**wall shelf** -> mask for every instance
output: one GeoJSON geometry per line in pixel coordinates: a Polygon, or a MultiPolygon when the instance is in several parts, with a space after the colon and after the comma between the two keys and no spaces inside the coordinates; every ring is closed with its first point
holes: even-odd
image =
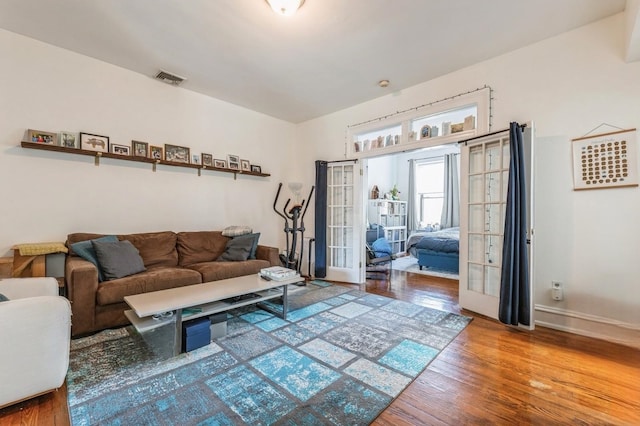
{"type": "Polygon", "coordinates": [[[236,180],[238,174],[243,175],[248,175],[262,177],[267,177],[271,174],[248,171],[234,170],[223,168],[212,167],[195,164],[189,164],[149,158],[143,157],[122,155],[113,153],[99,152],[74,148],[70,148],[54,145],[22,141],[20,146],[23,148],[66,153],[93,157],[96,166],[100,165],[100,158],[106,158],[152,164],[152,170],[155,171],[158,164],[162,165],[179,167],[197,169],[199,177],[201,174],[201,170],[208,170],[225,173],[233,173],[236,180]]]}

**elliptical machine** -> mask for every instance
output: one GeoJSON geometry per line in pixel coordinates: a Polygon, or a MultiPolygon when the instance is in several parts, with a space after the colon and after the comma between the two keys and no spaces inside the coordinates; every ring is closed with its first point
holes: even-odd
{"type": "MultiPolygon", "coordinates": [[[[295,203],[287,212],[287,208],[292,200],[288,199],[280,213],[276,207],[282,186],[280,182],[274,202],[273,208],[276,213],[284,219],[285,223],[284,231],[286,235],[286,254],[280,254],[280,259],[284,267],[295,270],[299,273],[301,268],[304,249],[304,219],[309,203],[304,203],[311,199],[315,187],[312,186],[307,200],[302,199],[300,203],[295,203]],[[299,258],[296,258],[296,253],[298,233],[300,233],[300,237],[301,241],[299,258]],[[288,225],[291,220],[291,226],[288,225]]],[[[289,187],[298,196],[302,185],[300,184],[290,184],[289,187]]]]}

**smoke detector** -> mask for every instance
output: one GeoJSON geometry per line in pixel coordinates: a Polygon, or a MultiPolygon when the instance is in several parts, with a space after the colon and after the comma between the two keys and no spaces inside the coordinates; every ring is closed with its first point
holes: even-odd
{"type": "Polygon", "coordinates": [[[154,78],[161,81],[172,85],[177,86],[183,83],[186,79],[186,78],[178,76],[174,74],[161,70],[155,75],[155,77],[154,78]]]}

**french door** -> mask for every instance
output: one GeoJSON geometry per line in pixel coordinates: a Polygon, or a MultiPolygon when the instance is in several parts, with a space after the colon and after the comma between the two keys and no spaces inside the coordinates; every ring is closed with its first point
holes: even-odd
{"type": "Polygon", "coordinates": [[[327,262],[326,279],[330,280],[353,283],[360,283],[360,262],[361,250],[360,246],[362,222],[355,216],[361,214],[363,208],[362,204],[361,175],[360,168],[355,161],[342,161],[340,162],[328,162],[327,167],[327,262]]]}
{"type": "MultiPolygon", "coordinates": [[[[497,134],[469,141],[461,149],[460,269],[459,294],[459,304],[463,308],[498,320],[504,228],[510,160],[509,130],[497,134]]],[[[532,229],[531,215],[533,199],[531,181],[532,148],[533,148],[532,126],[527,126],[524,136],[524,143],[528,200],[528,230],[532,229]]],[[[532,244],[529,244],[529,268],[531,288],[530,300],[533,301],[533,272],[532,244]]],[[[529,241],[533,241],[529,230],[529,241]]],[[[530,322],[533,326],[533,317],[530,322]]]]}

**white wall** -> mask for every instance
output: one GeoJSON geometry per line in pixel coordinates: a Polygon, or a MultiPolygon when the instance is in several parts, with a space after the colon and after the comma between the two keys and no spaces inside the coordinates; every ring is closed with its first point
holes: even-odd
{"type": "Polygon", "coordinates": [[[510,121],[534,121],[537,137],[535,160],[535,286],[536,319],[541,324],[640,346],[640,294],[637,283],[640,267],[637,257],[640,250],[640,228],[637,214],[640,209],[639,187],[573,192],[572,174],[571,139],[582,136],[603,122],[628,129],[640,127],[640,63],[625,63],[623,59],[623,14],[615,16],[425,83],[300,125],[298,131],[308,143],[308,158],[339,159],[343,157],[346,130],[349,125],[385,115],[487,85],[494,89],[493,113],[494,130],[506,128],[510,121]],[[551,299],[550,288],[552,279],[564,283],[565,300],[557,303],[551,299]]]}
{"type": "Polygon", "coordinates": [[[366,187],[369,194],[375,184],[379,191],[379,197],[383,198],[385,193],[389,192],[393,187],[396,182],[396,167],[397,161],[395,156],[381,156],[383,157],[372,158],[367,161],[368,167],[368,180],[366,187]]]}
{"type": "Polygon", "coordinates": [[[0,164],[0,179],[3,188],[0,206],[0,256],[11,255],[10,245],[28,242],[64,241],[69,232],[121,233],[172,230],[219,230],[228,225],[249,225],[261,233],[261,244],[284,247],[281,219],[271,209],[278,182],[289,180],[288,169],[295,132],[295,125],[180,88],[172,87],[148,77],[12,33],[0,30],[0,164]],[[153,145],[175,144],[190,147],[194,153],[207,152],[225,160],[227,154],[234,154],[262,166],[263,172],[272,174],[269,178],[238,176],[236,181],[231,174],[204,171],[199,178],[195,169],[160,166],[154,174],[150,165],[103,158],[98,168],[90,157],[23,149],[18,146],[28,128],[39,130],[85,132],[109,136],[112,143],[129,144],[132,139],[146,141],[153,145]]]}
{"type": "MultiPolygon", "coordinates": [[[[2,61],[0,87],[0,174],[4,189],[0,212],[0,255],[9,254],[12,243],[63,240],[69,232],[137,232],[168,229],[177,230],[219,229],[229,224],[249,224],[264,234],[260,242],[283,246],[282,224],[271,208],[278,182],[304,181],[304,195],[315,180],[314,161],[344,159],[347,126],[487,85],[494,89],[493,129],[505,128],[510,121],[535,121],[537,137],[535,160],[535,296],[537,321],[555,327],[640,345],[640,295],[636,282],[640,272],[637,212],[640,207],[639,188],[628,188],[573,192],[571,174],[571,138],[580,137],[603,122],[626,128],[640,127],[640,63],[624,63],[623,14],[596,23],[448,75],[296,126],[183,89],[173,88],[146,77],[98,61],[0,30],[0,57],[2,61]],[[89,157],[26,150],[18,147],[26,128],[93,132],[110,136],[113,143],[127,143],[133,138],[157,145],[172,143],[221,156],[231,153],[260,164],[272,177],[263,179],[214,174],[197,177],[194,170],[173,168],[151,173],[149,166],[107,159],[97,168],[89,157]],[[550,296],[550,280],[559,280],[565,285],[565,301],[553,302],[550,296]]],[[[313,230],[313,204],[306,219],[307,230],[313,230]]]]}

